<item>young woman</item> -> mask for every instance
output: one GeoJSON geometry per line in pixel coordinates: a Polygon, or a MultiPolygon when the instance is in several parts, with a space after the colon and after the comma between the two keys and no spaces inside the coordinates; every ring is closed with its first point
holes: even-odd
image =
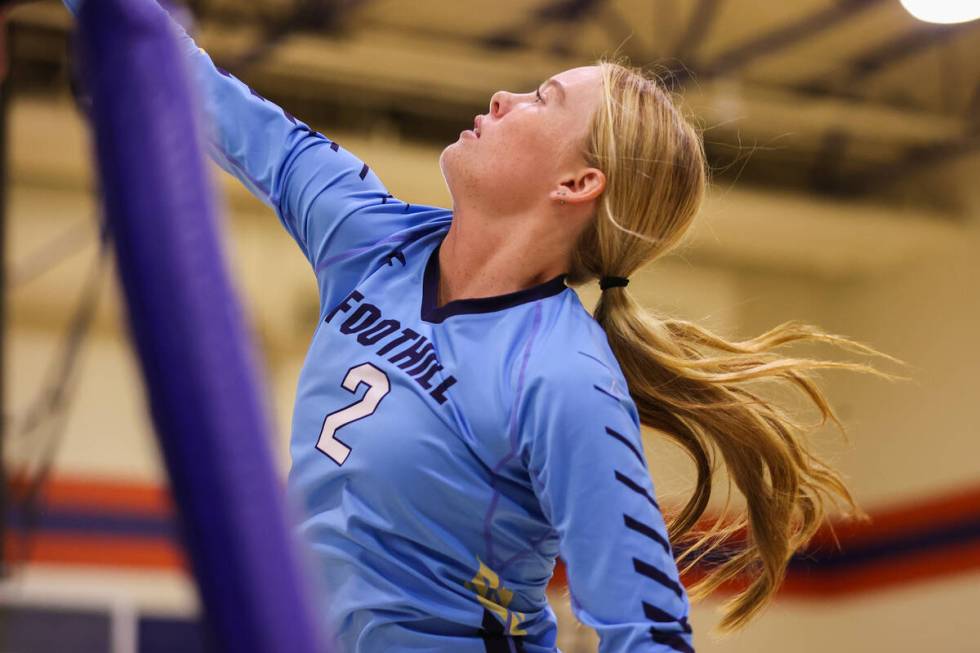
{"type": "Polygon", "coordinates": [[[644,313],[626,290],[631,273],[679,243],[698,211],[708,177],[701,140],[658,83],[636,69],[607,61],[559,72],[528,93],[496,92],[473,126],[442,152],[439,163],[452,198],[452,209],[415,204],[392,196],[368,165],[222,71],[182,31],[180,35],[211,124],[211,151],[216,161],[272,207],[316,272],[321,312],[299,382],[292,429],[289,493],[303,513],[298,527],[313,550],[320,579],[330,596],[323,615],[345,651],[554,652],[557,627],[544,593],[559,555],[566,564],[573,609],[581,621],[599,632],[602,652],[693,651],[688,594],[680,580],[678,561],[703,559],[721,535],[745,524],[748,539],[695,585],[702,595],[742,571],[752,571],[748,586],[730,603],[722,627],[741,627],[778,588],[790,555],[810,538],[824,515],[824,494],[854,504],[839,476],[807,451],[799,424],[743,384],[761,378],[788,382],[803,391],[826,417],[837,419],[806,370],[828,366],[878,372],[864,365],[782,358],[769,351],[776,345],[811,338],[877,354],[863,345],[795,323],[786,323],[755,339],[733,343],[688,322],[644,313]],[[690,452],[697,472],[696,492],[668,525],[655,497],[640,437],[641,422],[659,430],[690,452]],[[670,542],[690,534],[708,501],[716,452],[748,502],[745,514],[726,530],[713,529],[677,555],[670,542]],[[597,279],[604,290],[593,319],[570,286],[597,279]]]}

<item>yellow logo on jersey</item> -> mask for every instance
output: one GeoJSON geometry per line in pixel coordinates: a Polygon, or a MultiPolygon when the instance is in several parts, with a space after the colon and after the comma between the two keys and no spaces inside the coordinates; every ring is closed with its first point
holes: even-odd
{"type": "Polygon", "coordinates": [[[488,610],[497,616],[504,624],[505,632],[509,635],[519,636],[528,634],[518,626],[526,619],[526,614],[510,610],[509,606],[513,598],[513,592],[501,586],[499,576],[478,558],[479,570],[472,580],[465,583],[466,587],[476,593],[477,600],[488,610]]]}

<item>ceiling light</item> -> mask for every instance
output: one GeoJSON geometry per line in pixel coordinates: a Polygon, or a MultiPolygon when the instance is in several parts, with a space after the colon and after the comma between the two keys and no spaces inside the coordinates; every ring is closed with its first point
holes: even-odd
{"type": "Polygon", "coordinates": [[[899,0],[905,9],[916,18],[925,22],[949,24],[966,22],[980,18],[980,0],[899,0]]]}

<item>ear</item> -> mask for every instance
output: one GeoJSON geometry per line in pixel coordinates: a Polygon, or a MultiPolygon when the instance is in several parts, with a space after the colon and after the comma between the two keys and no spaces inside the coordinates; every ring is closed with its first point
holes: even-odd
{"type": "Polygon", "coordinates": [[[605,189],[606,183],[605,174],[599,169],[592,167],[587,167],[576,171],[575,175],[562,180],[551,193],[550,197],[556,201],[564,200],[568,204],[577,204],[586,203],[597,199],[605,189]]]}

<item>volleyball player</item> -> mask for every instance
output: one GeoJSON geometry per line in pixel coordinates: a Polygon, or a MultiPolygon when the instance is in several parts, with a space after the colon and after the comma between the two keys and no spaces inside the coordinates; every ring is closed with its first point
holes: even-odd
{"type": "Polygon", "coordinates": [[[870,348],[791,322],[751,341],[731,342],[692,323],[645,312],[626,289],[633,272],[676,247],[693,222],[705,192],[707,171],[701,138],[660,84],[637,69],[606,60],[556,73],[528,92],[495,92],[482,115],[440,154],[439,164],[453,202],[448,209],[392,196],[376,172],[341,144],[315,131],[220,68],[176,26],[205,108],[212,157],[270,206],[307,259],[319,283],[319,315],[299,381],[292,426],[289,494],[303,514],[297,527],[311,547],[329,600],[324,616],[345,652],[370,653],[399,651],[548,652],[556,650],[556,621],[545,594],[558,557],[565,561],[573,612],[597,631],[603,653],[693,651],[688,592],[681,582],[673,540],[689,532],[704,510],[711,490],[712,451],[720,453],[746,501],[746,545],[700,581],[703,594],[742,571],[752,571],[746,588],[733,599],[722,626],[741,627],[777,590],[790,555],[810,538],[823,516],[822,493],[840,495],[856,509],[838,475],[808,452],[794,422],[742,382],[770,377],[793,384],[836,420],[807,369],[864,365],[781,358],[769,350],[776,345],[806,338],[870,348]],[[690,452],[697,475],[694,496],[668,524],[656,498],[640,435],[641,422],[659,430],[690,452]],[[585,310],[571,286],[598,281],[603,292],[593,317],[585,310]]]}

